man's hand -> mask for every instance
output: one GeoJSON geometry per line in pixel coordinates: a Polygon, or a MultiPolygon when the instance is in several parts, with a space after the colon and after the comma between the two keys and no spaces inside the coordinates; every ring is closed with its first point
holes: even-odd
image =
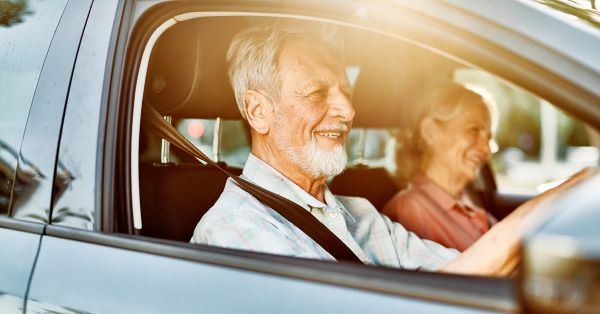
{"type": "Polygon", "coordinates": [[[520,251],[521,239],[524,233],[524,219],[534,214],[541,214],[547,203],[561,192],[582,180],[599,172],[597,167],[587,167],[577,173],[560,185],[526,202],[520,206],[504,219],[493,227],[466,251],[440,271],[445,272],[485,276],[506,276],[515,271],[520,262],[520,251]]]}

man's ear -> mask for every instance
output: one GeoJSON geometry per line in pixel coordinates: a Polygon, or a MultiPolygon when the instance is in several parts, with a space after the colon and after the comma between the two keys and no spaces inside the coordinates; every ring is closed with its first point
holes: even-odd
{"type": "Polygon", "coordinates": [[[419,131],[421,137],[427,145],[432,145],[437,137],[440,130],[439,126],[433,118],[429,117],[425,117],[419,124],[419,131]]]}
{"type": "Polygon", "coordinates": [[[254,130],[260,134],[267,134],[270,129],[270,124],[272,112],[272,106],[269,100],[260,92],[253,90],[247,90],[244,94],[243,100],[246,117],[249,124],[254,130]]]}

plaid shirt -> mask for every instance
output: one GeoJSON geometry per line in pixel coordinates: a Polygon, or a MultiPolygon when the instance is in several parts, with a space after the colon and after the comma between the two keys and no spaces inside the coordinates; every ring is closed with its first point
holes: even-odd
{"type": "MultiPolygon", "coordinates": [[[[334,196],[325,186],[324,203],[316,199],[263,161],[251,154],[246,162],[243,172],[243,177],[264,188],[274,192],[296,203],[310,212],[346,244],[362,261],[369,264],[408,269],[437,270],[459,255],[456,250],[448,249],[434,242],[421,239],[413,233],[408,231],[401,225],[380,214],[369,201],[363,198],[334,196]]],[[[229,179],[222,194],[215,204],[202,218],[195,229],[191,242],[223,247],[308,258],[335,260],[332,256],[298,228],[274,211],[260,202],[229,179]]]]}

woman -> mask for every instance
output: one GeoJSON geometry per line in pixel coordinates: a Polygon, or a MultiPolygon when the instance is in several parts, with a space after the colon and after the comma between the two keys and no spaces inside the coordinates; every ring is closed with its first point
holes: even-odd
{"type": "Polygon", "coordinates": [[[410,180],[407,188],[394,196],[384,207],[382,212],[421,237],[433,240],[446,246],[463,251],[485,233],[496,220],[483,209],[473,204],[468,198],[464,190],[467,185],[475,179],[481,166],[489,160],[490,154],[489,144],[490,136],[490,112],[487,104],[482,96],[457,84],[452,84],[440,90],[421,106],[412,106],[404,116],[408,129],[414,131],[407,134],[406,139],[402,142],[399,167],[410,180]]]}

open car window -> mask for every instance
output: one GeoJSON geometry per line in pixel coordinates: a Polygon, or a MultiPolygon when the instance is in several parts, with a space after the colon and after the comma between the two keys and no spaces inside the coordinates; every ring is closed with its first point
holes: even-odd
{"type": "MultiPolygon", "coordinates": [[[[205,17],[191,18],[164,29],[150,48],[145,78],[137,84],[144,87],[140,102],[145,106],[153,106],[199,148],[232,172],[239,174],[250,150],[248,130],[238,111],[228,79],[225,54],[233,35],[246,27],[273,22],[273,18],[249,17],[205,17]]],[[[391,37],[358,29],[339,26],[340,34],[344,40],[347,71],[353,90],[353,104],[357,114],[347,147],[349,167],[340,177],[330,178],[330,188],[336,194],[366,197],[379,209],[402,187],[396,180],[396,135],[403,107],[412,105],[414,100],[425,95],[428,89],[452,78],[452,73],[459,63],[439,56],[430,51],[391,37]]],[[[138,143],[139,152],[133,151],[132,169],[139,167],[139,186],[139,209],[134,208],[134,226],[142,235],[188,242],[199,219],[215,202],[223,189],[226,177],[217,170],[203,165],[155,136],[142,127],[137,138],[131,140],[138,143]],[[163,213],[166,207],[170,213],[167,218],[163,213]]],[[[134,205],[138,196],[133,194],[134,205]]]]}
{"type": "MultiPolygon", "coordinates": [[[[544,108],[553,108],[550,104],[456,58],[451,59],[428,49],[392,36],[361,29],[339,26],[345,45],[347,71],[353,90],[353,103],[356,113],[354,127],[347,141],[348,166],[345,172],[329,180],[329,186],[335,194],[365,197],[379,209],[396,193],[406,187],[406,182],[400,180],[403,169],[398,166],[399,129],[403,128],[402,122],[403,108],[417,104],[444,83],[452,81],[480,89],[489,94],[496,104],[494,139],[492,143],[495,154],[490,166],[491,175],[481,177],[476,202],[500,219],[536,193],[505,201],[499,192],[514,185],[518,187],[538,187],[542,184],[565,178],[584,166],[598,163],[598,151],[585,126],[553,109],[554,120],[549,122],[544,108]],[[553,145],[552,164],[548,164],[547,145],[553,145]],[[559,170],[549,176],[548,167],[559,170]],[[553,128],[554,134],[549,137],[547,128],[553,128]]],[[[246,27],[274,21],[269,18],[248,16],[187,18],[157,31],[146,51],[148,57],[138,84],[138,105],[153,106],[197,147],[232,173],[240,174],[250,150],[249,129],[238,111],[228,79],[225,53],[233,35],[246,27]]],[[[134,194],[133,221],[138,233],[145,236],[188,242],[197,223],[219,197],[227,177],[213,167],[205,166],[142,127],[138,134],[134,132],[132,141],[140,143],[133,152],[134,182],[139,188],[139,194],[134,194]]]]}
{"type": "MultiPolygon", "coordinates": [[[[329,181],[330,188],[335,194],[365,197],[379,209],[396,193],[406,187],[398,160],[405,157],[399,152],[399,134],[403,128],[403,111],[410,106],[416,106],[444,83],[454,81],[482,92],[492,99],[494,119],[494,138],[490,144],[495,153],[489,168],[491,173],[479,179],[476,202],[501,219],[548,184],[559,182],[585,166],[598,164],[598,149],[593,146],[593,130],[559,112],[550,104],[487,72],[394,37],[354,28],[340,26],[345,46],[346,69],[353,91],[353,102],[356,112],[354,127],[347,141],[348,166],[345,172],[329,181]],[[514,192],[521,195],[513,199],[514,192]]],[[[204,153],[235,173],[240,173],[250,150],[249,129],[238,111],[228,79],[225,53],[233,35],[249,26],[272,22],[268,17],[206,17],[190,18],[164,29],[148,49],[147,73],[143,80],[144,90],[141,102],[154,107],[204,153]]],[[[223,188],[225,177],[216,170],[205,166],[142,128],[140,133],[138,158],[131,167],[139,167],[140,206],[135,228],[142,234],[183,241],[189,240],[195,225],[216,200],[223,188]],[[171,225],[163,224],[159,217],[163,208],[174,211],[169,217],[171,225]],[[177,213],[184,211],[186,216],[179,217],[177,213]]]]}
{"type": "MultiPolygon", "coordinates": [[[[348,140],[347,151],[350,160],[348,170],[338,177],[329,180],[331,190],[339,194],[366,197],[378,208],[405,186],[396,177],[401,170],[397,165],[398,131],[402,126],[399,118],[404,107],[414,105],[443,82],[464,80],[461,73],[471,71],[494,77],[474,67],[457,56],[449,56],[389,34],[346,26],[339,26],[344,36],[349,78],[353,83],[353,102],[356,112],[354,128],[348,140]],[[379,188],[372,194],[374,184],[379,188]]],[[[247,127],[237,110],[226,72],[225,53],[232,36],[245,27],[270,22],[272,18],[261,16],[234,16],[208,17],[194,13],[164,24],[152,36],[151,42],[147,43],[133,106],[152,105],[198,147],[233,173],[239,174],[250,145],[247,127]]],[[[176,148],[169,146],[143,127],[132,131],[132,179],[133,185],[131,222],[135,233],[143,236],[187,243],[199,219],[215,202],[223,188],[226,177],[217,170],[203,165],[176,148]]],[[[483,177],[477,191],[481,196],[480,203],[492,211],[502,170],[492,163],[491,176],[483,177]]],[[[500,219],[532,195],[522,198],[502,200],[500,219]]],[[[509,147],[497,144],[499,154],[509,147]]],[[[134,126],[140,117],[133,112],[134,126]]],[[[482,83],[476,80],[468,84],[482,83]]],[[[502,84],[502,80],[493,78],[502,84]]]]}

